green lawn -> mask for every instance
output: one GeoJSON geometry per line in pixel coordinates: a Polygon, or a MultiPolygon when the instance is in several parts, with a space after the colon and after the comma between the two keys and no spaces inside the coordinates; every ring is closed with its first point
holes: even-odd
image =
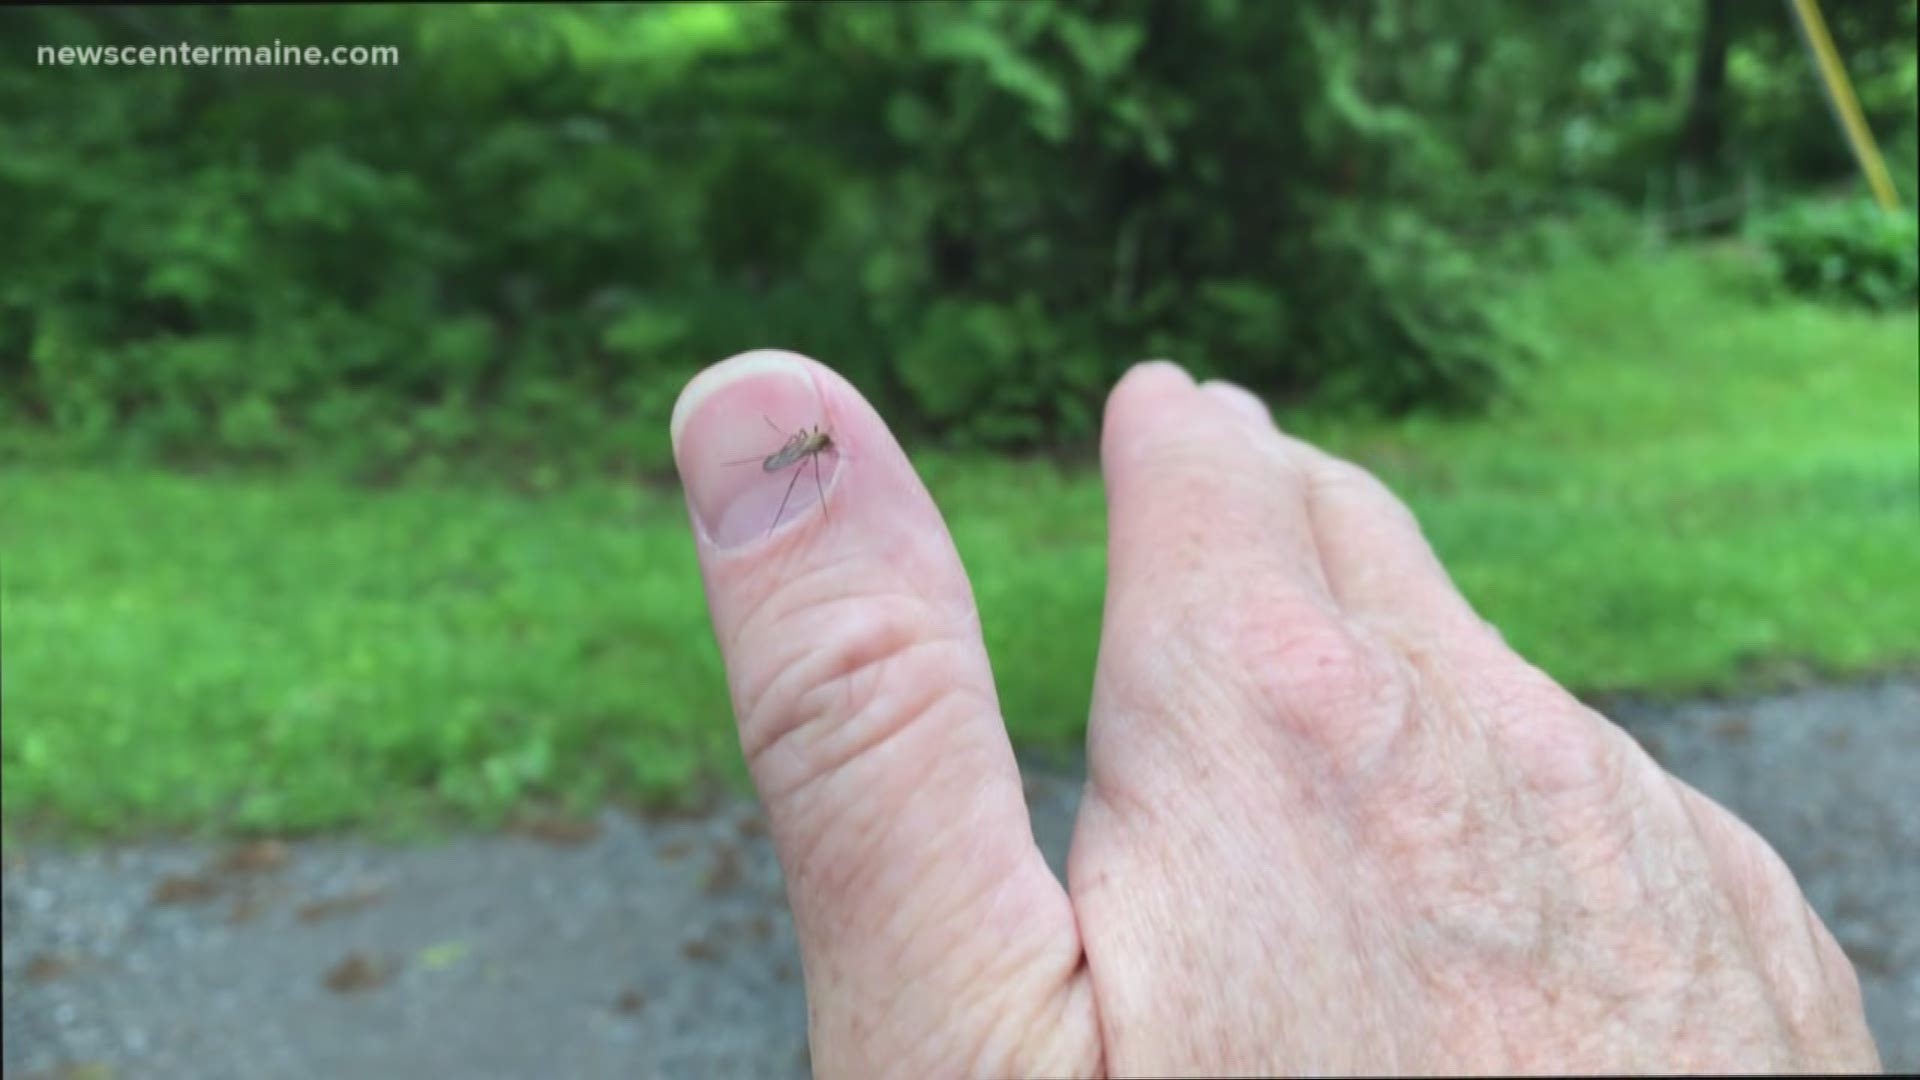
{"type": "MultiPolygon", "coordinates": [[[[608,797],[668,803],[741,771],[678,493],[645,493],[596,481],[537,498],[473,488],[359,490],[314,477],[221,478],[31,465],[0,472],[0,603],[4,603],[4,808],[10,832],[30,822],[86,832],[401,827],[436,820],[492,821],[529,799],[585,806],[608,797]]],[[[1550,359],[1495,416],[1472,421],[1345,422],[1293,413],[1286,424],[1375,468],[1413,503],[1463,587],[1518,648],[1576,689],[1672,692],[1759,686],[1788,669],[1841,674],[1920,662],[1920,463],[1920,345],[1914,312],[1882,317],[1761,297],[1733,256],[1689,254],[1563,269],[1529,285],[1514,306],[1549,345],[1550,359]]],[[[1032,464],[931,455],[922,463],[972,572],[1012,731],[1031,746],[1068,744],[1083,727],[1101,607],[1103,516],[1098,477],[1032,464]]]]}

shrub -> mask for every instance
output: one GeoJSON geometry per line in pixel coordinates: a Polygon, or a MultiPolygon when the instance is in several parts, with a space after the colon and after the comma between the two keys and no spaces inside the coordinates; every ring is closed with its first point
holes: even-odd
{"type": "Polygon", "coordinates": [[[1535,351],[1507,325],[1498,312],[1499,279],[1474,252],[1409,210],[1383,207],[1365,213],[1346,208],[1328,215],[1319,231],[1321,275],[1307,301],[1319,304],[1324,316],[1315,320],[1306,343],[1320,359],[1320,387],[1338,398],[1399,413],[1425,407],[1453,411],[1476,409],[1501,393],[1518,369],[1532,361],[1535,351]],[[1364,305],[1341,301],[1362,290],[1376,299],[1364,305]]]}
{"type": "Polygon", "coordinates": [[[1766,247],[1779,279],[1790,290],[1811,296],[1857,303],[1876,308],[1911,305],[1920,299],[1920,234],[1913,209],[1884,210],[1868,199],[1804,202],[1764,219],[1755,226],[1756,237],[1766,247]]]}
{"type": "MultiPolygon", "coordinates": [[[[1008,448],[1085,440],[1113,379],[1133,361],[1160,354],[1279,396],[1325,391],[1375,408],[1471,407],[1497,392],[1518,351],[1493,310],[1498,284],[1440,223],[1472,211],[1472,158],[1416,109],[1382,107],[1373,52],[1331,31],[1345,4],[980,1],[950,4],[159,9],[147,15],[36,8],[20,38],[70,45],[265,40],[398,45],[399,67],[235,70],[217,65],[151,65],[101,74],[49,65],[0,71],[0,221],[15,271],[0,281],[0,413],[44,426],[73,446],[197,460],[331,459],[360,474],[461,459],[503,465],[665,467],[665,420],[676,390],[697,366],[750,346],[789,346],[830,360],[915,438],[1008,448]]],[[[1449,85],[1441,63],[1421,94],[1449,85]]]]}

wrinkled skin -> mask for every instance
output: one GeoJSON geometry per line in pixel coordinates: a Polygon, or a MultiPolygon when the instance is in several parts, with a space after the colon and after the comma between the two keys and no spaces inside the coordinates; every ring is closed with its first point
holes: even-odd
{"type": "Polygon", "coordinates": [[[1660,768],[1627,735],[1516,656],[1459,596],[1405,508],[1369,474],[1278,431],[1257,398],[1226,384],[1198,385],[1170,363],[1140,365],[1111,393],[1101,451],[1109,506],[1109,583],[1088,743],[1089,778],[1062,888],[1035,847],[967,579],[938,511],[877,413],[831,369],[787,353],[753,353],[716,365],[690,384],[674,414],[674,441],[745,753],[771,822],[803,953],[814,1066],[821,1076],[1774,1071],[1877,1071],[1854,971],[1778,856],[1752,830],[1660,768]],[[719,464],[779,448],[762,415],[788,430],[825,423],[837,450],[810,460],[772,536],[774,504],[791,479],[719,464]]]}

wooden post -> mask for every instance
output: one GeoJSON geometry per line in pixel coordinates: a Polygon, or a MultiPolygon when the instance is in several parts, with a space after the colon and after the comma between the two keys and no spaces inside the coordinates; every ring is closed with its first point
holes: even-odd
{"type": "Polygon", "coordinates": [[[1825,89],[1827,98],[1860,167],[1882,209],[1894,210],[1899,208],[1898,196],[1856,99],[1815,0],[1788,0],[1803,38],[1813,56],[1825,89]]]}

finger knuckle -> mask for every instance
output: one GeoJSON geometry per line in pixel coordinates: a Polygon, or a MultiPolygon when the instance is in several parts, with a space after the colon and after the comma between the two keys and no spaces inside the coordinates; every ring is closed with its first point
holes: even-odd
{"type": "Polygon", "coordinates": [[[1523,665],[1484,683],[1474,694],[1491,731],[1511,756],[1531,791],[1544,798],[1584,804],[1616,798],[1644,754],[1624,731],[1577,701],[1543,673],[1523,665]]]}
{"type": "Polygon", "coordinates": [[[941,617],[923,599],[908,595],[882,595],[829,601],[789,615],[790,622],[807,628],[804,647],[792,654],[741,703],[741,746],[750,766],[776,754],[776,747],[796,752],[780,755],[801,762],[802,775],[789,777],[787,783],[801,783],[838,770],[845,763],[895,738],[964,693],[967,681],[956,676],[956,655],[962,646],[941,617]]]}
{"type": "Polygon", "coordinates": [[[1308,726],[1341,720],[1374,703],[1383,687],[1397,679],[1394,669],[1335,616],[1307,605],[1294,604],[1281,611],[1262,613],[1241,625],[1234,644],[1235,656],[1268,707],[1276,716],[1308,726]]]}
{"type": "Polygon", "coordinates": [[[1582,704],[1549,675],[1521,658],[1508,654],[1497,672],[1490,672],[1482,680],[1476,696],[1496,721],[1522,727],[1546,723],[1581,728],[1612,725],[1582,704]]]}
{"type": "Polygon", "coordinates": [[[1614,737],[1614,733],[1585,724],[1565,722],[1560,718],[1544,714],[1536,727],[1530,753],[1521,762],[1523,772],[1534,791],[1549,799],[1583,803],[1609,803],[1618,799],[1623,791],[1628,765],[1628,745],[1625,739],[1614,737]]]}

